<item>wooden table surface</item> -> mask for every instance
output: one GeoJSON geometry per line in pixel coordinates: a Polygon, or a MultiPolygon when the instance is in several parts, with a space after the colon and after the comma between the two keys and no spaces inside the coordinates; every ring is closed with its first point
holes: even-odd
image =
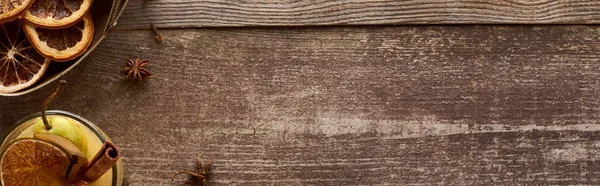
{"type": "MultiPolygon", "coordinates": [[[[117,27],[84,62],[64,77],[69,83],[65,91],[52,107],[81,115],[99,125],[122,150],[125,167],[125,185],[185,185],[185,175],[171,182],[173,172],[194,168],[194,156],[216,159],[210,177],[210,185],[529,185],[600,185],[600,25],[600,0],[496,0],[490,1],[474,0],[376,1],[354,0],[341,1],[255,0],[244,1],[198,0],[131,0],[117,27]],[[139,57],[151,60],[150,69],[156,77],[140,83],[128,80],[118,73],[125,65],[125,59],[139,57]],[[149,29],[150,22],[157,24],[166,40],[158,43],[149,29]]],[[[55,88],[54,84],[25,96],[0,98],[0,132],[21,118],[37,111],[43,100],[55,88]]]]}

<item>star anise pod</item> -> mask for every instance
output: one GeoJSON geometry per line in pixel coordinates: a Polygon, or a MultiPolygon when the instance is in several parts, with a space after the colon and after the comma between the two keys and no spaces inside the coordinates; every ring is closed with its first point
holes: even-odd
{"type": "Polygon", "coordinates": [[[193,179],[191,182],[187,182],[187,183],[196,184],[202,186],[208,186],[207,175],[212,166],[214,159],[211,159],[206,167],[204,166],[203,165],[200,157],[196,157],[196,169],[193,171],[179,171],[172,176],[172,181],[174,181],[176,176],[180,174],[187,174],[191,175],[193,179]]]}
{"type": "Polygon", "coordinates": [[[127,78],[141,81],[152,76],[153,75],[147,68],[149,61],[150,60],[141,60],[138,56],[138,58],[134,60],[130,59],[127,59],[127,66],[122,70],[121,71],[122,74],[126,75],[127,78]]]}

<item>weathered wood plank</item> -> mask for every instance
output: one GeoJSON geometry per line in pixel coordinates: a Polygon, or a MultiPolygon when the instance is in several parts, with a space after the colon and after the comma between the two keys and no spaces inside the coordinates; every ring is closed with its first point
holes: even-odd
{"type": "Polygon", "coordinates": [[[596,24],[600,23],[600,1],[594,0],[542,0],[538,1],[522,0],[467,0],[463,1],[441,0],[400,1],[392,0],[349,0],[341,1],[319,0],[302,1],[292,0],[260,0],[238,1],[204,0],[131,0],[123,16],[120,20],[118,27],[123,28],[148,28],[150,23],[155,23],[162,27],[227,27],[250,26],[296,26],[319,25],[371,25],[394,24],[596,24]]]}
{"type": "MultiPolygon", "coordinates": [[[[71,83],[53,107],[78,113],[101,126],[123,150],[126,169],[126,181],[132,185],[171,185],[170,176],[176,170],[193,168],[193,155],[202,154],[216,159],[211,185],[341,185],[454,184],[458,185],[521,184],[600,184],[598,177],[600,97],[600,26],[418,26],[414,27],[394,27],[246,28],[164,30],[165,42],[155,43],[151,31],[116,31],[80,66],[65,78],[71,83]],[[151,60],[151,69],[157,76],[143,83],[127,81],[117,72],[125,65],[124,59],[138,56],[151,60]]],[[[0,131],[19,118],[36,111],[46,95],[54,87],[47,87],[28,96],[0,98],[0,131]]],[[[176,183],[184,184],[181,177],[176,183]]]]}

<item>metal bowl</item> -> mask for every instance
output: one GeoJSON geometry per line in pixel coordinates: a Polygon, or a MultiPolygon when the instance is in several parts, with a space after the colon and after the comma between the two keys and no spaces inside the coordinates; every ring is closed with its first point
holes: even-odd
{"type": "Polygon", "coordinates": [[[69,62],[61,63],[52,62],[45,73],[44,76],[33,85],[25,89],[11,93],[0,93],[0,96],[18,96],[30,93],[41,88],[50,83],[58,79],[83,61],[97,46],[106,36],[111,29],[116,25],[118,19],[125,8],[129,0],[94,0],[91,10],[95,27],[93,39],[87,51],[80,57],[75,60],[69,62]]]}

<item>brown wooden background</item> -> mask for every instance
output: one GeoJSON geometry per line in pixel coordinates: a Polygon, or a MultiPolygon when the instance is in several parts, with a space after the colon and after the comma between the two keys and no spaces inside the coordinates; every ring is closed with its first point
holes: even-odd
{"type": "MultiPolygon", "coordinates": [[[[93,53],[87,61],[64,77],[70,83],[63,95],[51,108],[77,113],[99,125],[121,147],[126,168],[125,185],[184,185],[185,177],[179,177],[174,183],[169,178],[176,170],[193,169],[193,157],[199,155],[216,160],[210,178],[211,185],[533,185],[600,185],[600,25],[600,1],[502,0],[485,1],[471,0],[382,1],[266,0],[233,1],[175,0],[132,0],[115,30],[93,53]],[[125,59],[139,57],[152,61],[150,69],[157,77],[140,83],[127,80],[117,72],[125,66],[125,59]],[[165,37],[164,42],[155,42],[149,23],[156,23],[165,37]]],[[[25,96],[0,98],[0,131],[5,130],[17,120],[37,110],[54,85],[25,96]]]]}

